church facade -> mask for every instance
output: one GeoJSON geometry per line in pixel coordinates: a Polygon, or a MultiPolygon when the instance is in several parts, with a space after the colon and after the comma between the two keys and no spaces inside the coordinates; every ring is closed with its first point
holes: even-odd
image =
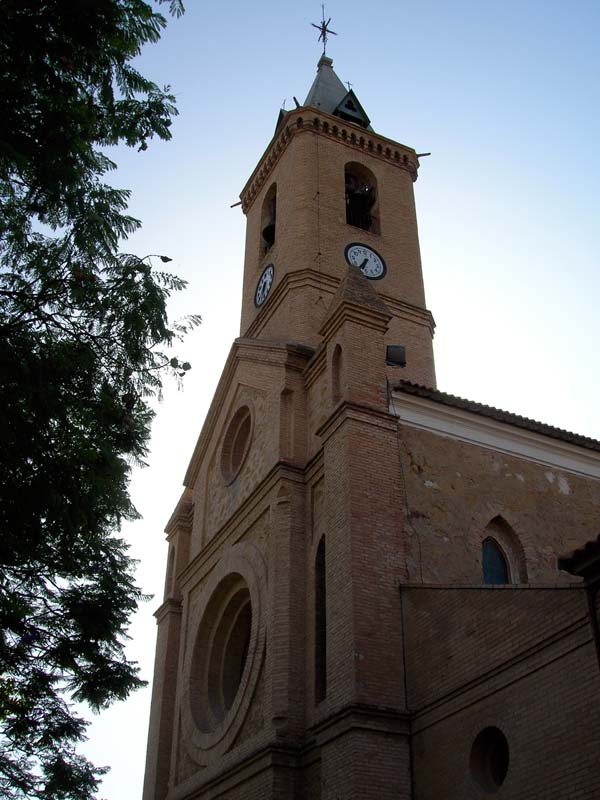
{"type": "Polygon", "coordinates": [[[184,480],[185,490],[166,528],[169,552],[164,601],[157,612],[158,636],[143,800],[301,800],[475,800],[493,795],[514,800],[600,797],[600,643],[594,547],[578,549],[598,536],[600,523],[600,443],[437,390],[432,345],[434,322],[425,302],[413,189],[420,161],[415,150],[375,133],[356,95],[342,84],[324,55],[305,103],[279,117],[275,134],[240,195],[247,225],[240,337],[234,342],[184,480]]]}

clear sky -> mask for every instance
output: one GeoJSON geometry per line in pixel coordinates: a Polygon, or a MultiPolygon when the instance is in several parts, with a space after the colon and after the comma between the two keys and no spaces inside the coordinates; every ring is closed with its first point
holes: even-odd
{"type": "MultiPolygon", "coordinates": [[[[439,389],[600,439],[598,348],[600,277],[600,89],[600,3],[596,0],[471,0],[404,2],[332,0],[325,10],[334,31],[327,48],[340,79],[350,82],[377,132],[432,155],[423,159],[415,188],[427,301],[438,325],[434,341],[439,389]]],[[[152,144],[145,154],[120,149],[114,154],[120,167],[112,182],[133,191],[130,209],[145,225],[124,247],[137,254],[164,253],[173,258],[172,270],[189,281],[189,289],[172,304],[173,316],[200,312],[204,324],[178,351],[193,364],[182,392],[168,387],[156,418],[149,467],[135,475],[131,491],[144,519],[123,529],[139,565],[138,581],[155,598],[141,608],[132,627],[130,655],[141,663],[143,676],[151,682],[155,639],[153,612],[162,598],[166,548],[162,531],[181,492],[183,476],[230,347],[239,330],[245,220],[240,208],[230,209],[270,139],[281,103],[292,109],[294,94],[302,103],[313,80],[320,51],[311,23],[320,20],[320,3],[261,0],[210,4],[189,2],[185,17],[171,21],[160,43],[148,48],[139,60],[140,69],[160,84],[171,84],[181,112],[173,127],[173,142],[152,144]]],[[[95,718],[85,752],[97,763],[112,766],[100,795],[107,800],[141,799],[150,696],[150,688],[95,718]]]]}

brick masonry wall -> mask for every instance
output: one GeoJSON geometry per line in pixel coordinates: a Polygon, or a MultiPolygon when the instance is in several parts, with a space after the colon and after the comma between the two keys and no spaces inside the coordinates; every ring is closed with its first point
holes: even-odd
{"type": "Polygon", "coordinates": [[[600,677],[590,646],[573,651],[512,683],[488,694],[475,703],[467,703],[445,716],[438,722],[415,732],[413,743],[415,800],[482,800],[490,795],[474,781],[469,766],[472,743],[479,732],[487,726],[496,726],[503,732],[509,744],[509,764],[505,781],[492,795],[500,800],[593,800],[600,796],[600,709],[597,700],[600,689],[600,677]]]}
{"type": "Polygon", "coordinates": [[[411,710],[418,710],[444,697],[529,651],[544,647],[546,642],[576,624],[585,629],[585,636],[590,637],[585,590],[581,588],[565,589],[540,589],[532,587],[478,588],[402,588],[403,615],[406,645],[408,702],[411,710]]]}
{"type": "Polygon", "coordinates": [[[574,577],[557,571],[557,557],[596,537],[600,515],[600,494],[597,481],[557,470],[529,461],[406,426],[401,424],[399,432],[407,507],[406,534],[410,580],[428,583],[461,583],[478,584],[482,582],[481,546],[486,526],[499,515],[511,526],[525,556],[528,582],[574,582],[574,577]]]}
{"type": "Polygon", "coordinates": [[[349,797],[358,800],[409,800],[411,793],[408,738],[374,731],[356,729],[348,732],[342,737],[333,739],[321,748],[321,800],[344,800],[349,797]]]}

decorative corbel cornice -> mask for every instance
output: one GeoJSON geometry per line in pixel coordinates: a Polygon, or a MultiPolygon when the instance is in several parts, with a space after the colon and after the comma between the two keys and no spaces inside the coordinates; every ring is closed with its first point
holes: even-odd
{"type": "Polygon", "coordinates": [[[417,178],[419,161],[415,150],[399,143],[312,107],[302,107],[289,112],[285,117],[286,125],[277,131],[240,194],[243,213],[247,213],[287,147],[294,136],[308,132],[337,140],[343,145],[356,151],[363,151],[373,157],[389,163],[408,172],[414,182],[417,178]]]}

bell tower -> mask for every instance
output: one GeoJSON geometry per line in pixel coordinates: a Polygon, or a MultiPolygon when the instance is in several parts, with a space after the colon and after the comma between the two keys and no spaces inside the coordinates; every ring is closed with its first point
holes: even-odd
{"type": "MultiPolygon", "coordinates": [[[[353,91],[346,88],[334,72],[332,60],[324,55],[319,61],[315,79],[303,105],[280,114],[274,136],[240,194],[247,225],[240,336],[279,341],[294,341],[314,347],[321,341],[319,332],[332,297],[349,264],[360,267],[392,313],[385,344],[403,346],[406,358],[402,378],[434,388],[435,376],[432,342],[434,323],[425,301],[413,187],[419,164],[415,150],[374,133],[367,115],[353,91]]],[[[396,366],[392,376],[399,377],[396,366]]]]}
{"type": "Polygon", "coordinates": [[[419,162],[414,150],[377,134],[356,94],[342,84],[325,54],[303,105],[279,115],[274,135],[240,195],[247,221],[240,337],[234,342],[184,479],[185,491],[168,524],[169,563],[164,602],[157,611],[158,637],[143,800],[194,800],[255,798],[259,800],[353,800],[410,798],[410,759],[398,582],[407,575],[397,418],[390,412],[390,381],[402,379],[434,389],[435,378],[432,348],[433,320],[425,304],[413,190],[419,162]]]}

